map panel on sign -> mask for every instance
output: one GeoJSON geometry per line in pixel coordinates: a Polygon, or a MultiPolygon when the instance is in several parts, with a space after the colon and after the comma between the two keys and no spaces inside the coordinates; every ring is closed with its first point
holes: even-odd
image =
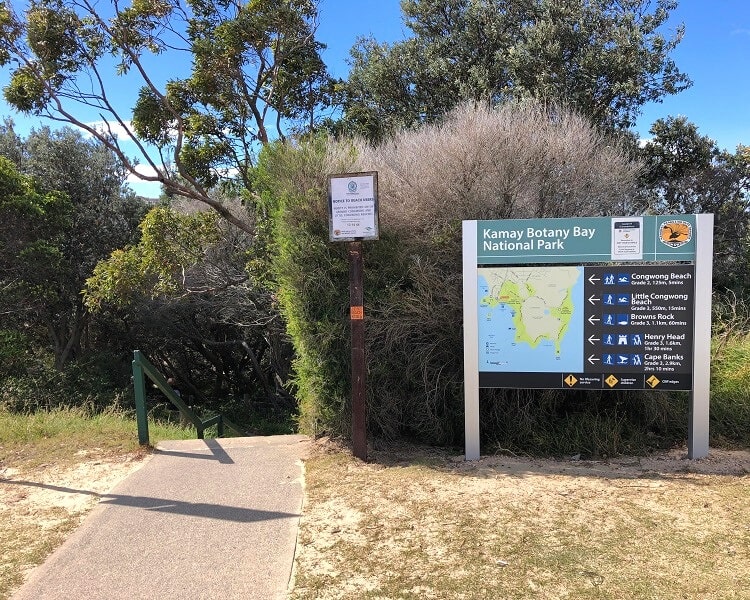
{"type": "Polygon", "coordinates": [[[564,371],[579,372],[583,370],[583,347],[584,279],[582,266],[548,266],[514,267],[479,268],[478,279],[479,340],[479,371],[490,372],[557,372],[564,371]]]}

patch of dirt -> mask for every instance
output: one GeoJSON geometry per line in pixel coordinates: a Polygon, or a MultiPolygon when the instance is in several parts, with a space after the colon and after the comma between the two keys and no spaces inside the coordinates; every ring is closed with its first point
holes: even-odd
{"type": "Polygon", "coordinates": [[[746,575],[750,557],[750,506],[740,500],[750,489],[750,451],[711,449],[708,458],[689,460],[685,448],[655,453],[646,457],[619,457],[606,460],[550,459],[498,455],[467,462],[463,457],[432,449],[408,448],[371,452],[368,464],[354,459],[333,442],[318,439],[309,459],[306,496],[296,561],[295,600],[361,598],[363,589],[376,598],[417,597],[431,598],[542,597],[558,598],[619,597],[675,597],[724,600],[746,575]],[[642,565],[649,562],[655,574],[644,584],[642,565]],[[681,581],[675,574],[693,569],[696,578],[681,581]]]}
{"type": "Polygon", "coordinates": [[[141,452],[119,456],[102,456],[102,450],[94,449],[79,452],[80,462],[71,466],[43,465],[27,469],[11,468],[0,464],[0,522],[4,523],[0,539],[0,599],[8,596],[22,584],[32,569],[60,544],[98,503],[99,499],[142,465],[147,454],[141,452]]]}

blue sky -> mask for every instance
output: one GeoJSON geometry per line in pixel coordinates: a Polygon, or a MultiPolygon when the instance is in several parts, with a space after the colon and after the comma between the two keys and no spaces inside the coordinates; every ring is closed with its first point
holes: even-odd
{"type": "MultiPolygon", "coordinates": [[[[693,80],[693,86],[685,92],[666,98],[663,103],[646,105],[636,127],[640,137],[648,137],[648,130],[655,120],[668,116],[684,115],[698,126],[700,132],[714,139],[721,148],[734,151],[739,143],[750,145],[750,0],[678,0],[679,4],[666,26],[665,33],[673,32],[680,22],[686,27],[685,37],[672,55],[679,69],[693,80]]],[[[379,42],[392,42],[406,37],[410,31],[402,24],[399,0],[322,0],[318,38],[329,46],[323,58],[335,75],[345,77],[349,71],[345,61],[357,36],[372,34],[379,42]]]]}
{"type": "MultiPolygon", "coordinates": [[[[683,22],[686,28],[685,38],[673,54],[678,67],[695,81],[691,88],[660,103],[646,106],[636,128],[640,137],[648,137],[648,129],[656,119],[668,116],[684,115],[698,126],[701,134],[710,136],[722,148],[733,151],[739,143],[750,145],[750,0],[680,0],[667,26],[667,33],[683,22]]],[[[318,39],[328,46],[322,55],[332,74],[345,78],[348,73],[347,57],[350,49],[358,36],[371,35],[381,42],[393,42],[405,38],[410,32],[402,23],[399,0],[321,0],[318,39]]],[[[12,111],[0,100],[0,116],[11,116],[16,122],[19,133],[26,134],[30,128],[44,123],[28,120],[12,111]]],[[[132,106],[134,99],[133,91],[124,80],[115,81],[124,107],[132,106]]],[[[140,193],[158,196],[158,186],[131,185],[140,193]]],[[[155,61],[164,76],[171,74],[168,60],[155,61]]],[[[0,72],[0,87],[7,83],[7,71],[0,72]]]]}

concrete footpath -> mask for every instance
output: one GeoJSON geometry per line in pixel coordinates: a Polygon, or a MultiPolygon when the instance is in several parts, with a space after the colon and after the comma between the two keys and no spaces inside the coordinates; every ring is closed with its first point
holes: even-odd
{"type": "Polygon", "coordinates": [[[282,436],[163,442],[141,468],[105,495],[73,535],[36,570],[12,600],[127,599],[250,599],[269,600],[286,598],[290,580],[303,495],[303,469],[301,460],[308,445],[305,436],[282,436]]]}

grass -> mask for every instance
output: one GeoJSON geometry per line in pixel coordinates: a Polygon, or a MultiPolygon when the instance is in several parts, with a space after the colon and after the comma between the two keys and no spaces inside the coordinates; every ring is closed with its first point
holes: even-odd
{"type": "Polygon", "coordinates": [[[727,445],[735,445],[750,446],[750,380],[750,333],[740,330],[726,336],[714,336],[712,347],[711,384],[711,426],[712,442],[727,445]]]}
{"type": "MultiPolygon", "coordinates": [[[[93,416],[80,409],[66,409],[30,414],[18,414],[0,411],[0,502],[0,585],[0,600],[5,600],[22,581],[26,571],[41,563],[67,536],[80,522],[86,511],[72,513],[60,506],[39,506],[26,502],[27,493],[22,489],[11,486],[2,487],[2,478],[7,473],[13,473],[13,478],[39,481],[47,475],[73,468],[84,461],[103,462],[120,460],[127,455],[136,459],[149,451],[138,446],[135,418],[120,412],[107,412],[93,416]]],[[[171,424],[150,422],[150,431],[152,440],[195,438],[194,429],[184,429],[171,424]]],[[[93,499],[86,508],[90,508],[95,504],[93,499]]]]}
{"type": "MultiPolygon", "coordinates": [[[[32,468],[51,463],[61,466],[80,462],[80,451],[95,449],[100,456],[110,456],[143,451],[138,444],[135,419],[123,412],[108,412],[92,415],[81,409],[67,409],[21,414],[0,411],[0,463],[18,468],[32,468]]],[[[189,439],[195,437],[194,430],[182,428],[169,423],[153,422],[148,425],[152,439],[189,439]]]]}
{"type": "Polygon", "coordinates": [[[315,456],[306,463],[307,499],[301,530],[293,600],[350,599],[482,599],[486,598],[665,599],[724,600],[750,598],[745,582],[750,578],[750,485],[747,476],[704,476],[682,473],[603,477],[583,472],[567,474],[527,470],[510,472],[502,467],[486,469],[453,463],[446,455],[435,465],[415,465],[411,459],[401,464],[364,464],[342,453],[315,456]]]}

